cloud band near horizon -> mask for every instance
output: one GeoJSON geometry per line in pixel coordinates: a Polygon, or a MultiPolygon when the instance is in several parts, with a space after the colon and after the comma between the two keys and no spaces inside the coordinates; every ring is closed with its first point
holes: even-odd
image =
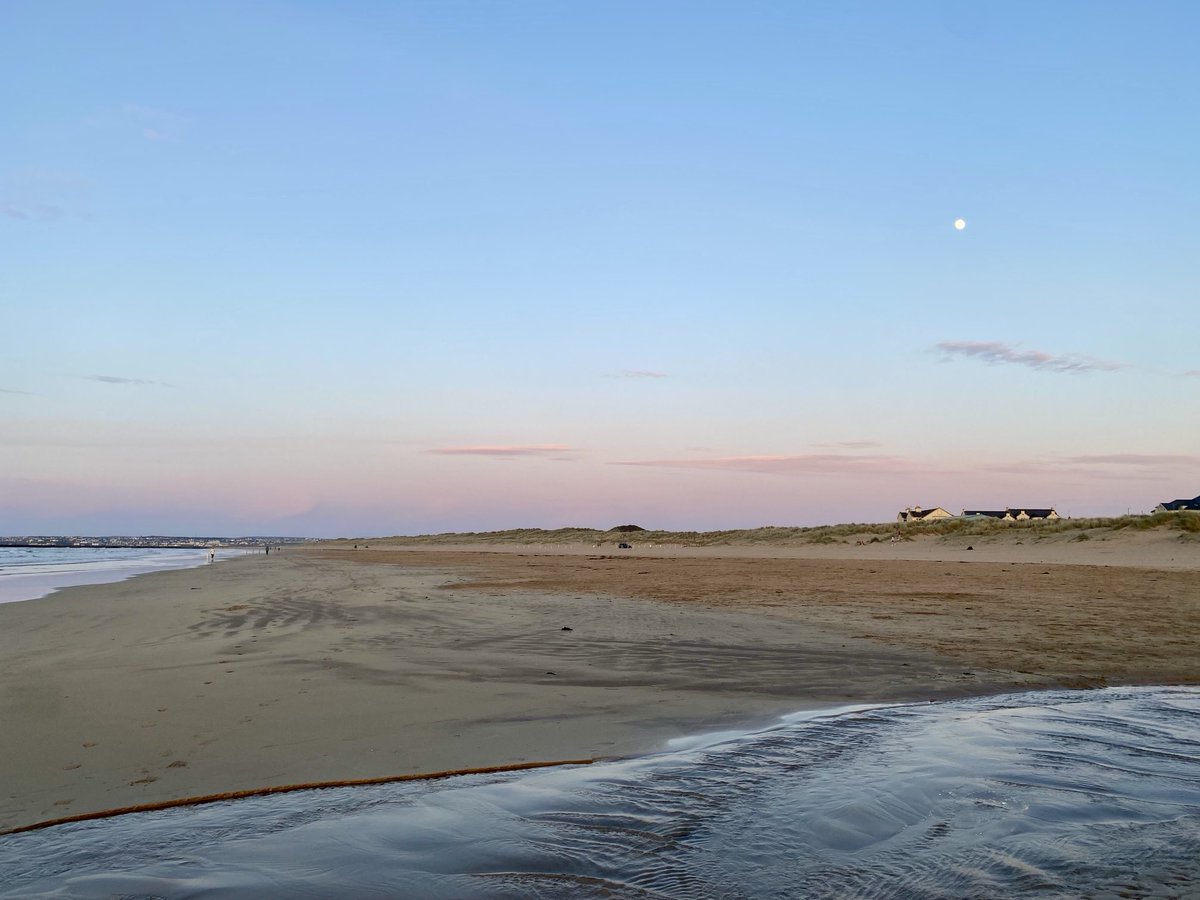
{"type": "Polygon", "coordinates": [[[656,467],[716,471],[735,471],[759,474],[848,474],[870,472],[882,472],[913,471],[921,467],[913,461],[905,458],[881,455],[825,454],[772,455],[737,456],[702,459],[660,459],[615,461],[609,465],[656,467]]]}
{"type": "Polygon", "coordinates": [[[465,456],[478,456],[504,458],[529,457],[548,457],[577,452],[577,448],[566,445],[548,444],[544,445],[501,445],[467,446],[432,448],[424,452],[434,455],[465,456]]]}

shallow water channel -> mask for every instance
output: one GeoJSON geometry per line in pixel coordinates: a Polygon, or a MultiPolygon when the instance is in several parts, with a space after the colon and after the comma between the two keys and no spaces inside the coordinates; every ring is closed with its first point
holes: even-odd
{"type": "Polygon", "coordinates": [[[763,732],[683,740],[661,755],[584,767],[297,793],[79,823],[0,839],[0,897],[750,897],[1200,896],[1200,689],[1158,687],[1016,694],[962,701],[845,710],[797,716],[763,732]]]}

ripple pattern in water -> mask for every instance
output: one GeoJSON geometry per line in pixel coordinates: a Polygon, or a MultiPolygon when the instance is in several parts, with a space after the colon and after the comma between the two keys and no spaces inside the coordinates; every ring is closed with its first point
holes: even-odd
{"type": "Polygon", "coordinates": [[[683,898],[844,897],[891,898],[1200,896],[1200,689],[1125,688],[1086,692],[1048,692],[797,717],[769,731],[721,739],[651,757],[579,768],[301,793],[116,818],[0,838],[0,897],[35,897],[656,897],[683,898]]]}

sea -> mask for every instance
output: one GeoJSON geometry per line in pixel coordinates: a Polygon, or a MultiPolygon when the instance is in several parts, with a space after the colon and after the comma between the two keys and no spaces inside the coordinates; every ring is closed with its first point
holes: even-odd
{"type": "Polygon", "coordinates": [[[0,837],[0,897],[13,898],[1119,898],[1200,898],[1200,688],[1161,686],[1025,693],[932,703],[847,708],[790,716],[766,730],[694,736],[642,758],[507,774],[308,791],[109,818],[0,837]]]}
{"type": "MultiPolygon", "coordinates": [[[[0,603],[37,599],[63,587],[121,581],[138,574],[169,569],[189,568],[207,563],[209,551],[204,549],[12,547],[0,547],[0,603]]],[[[225,558],[245,551],[217,549],[217,558],[225,558]]]]}

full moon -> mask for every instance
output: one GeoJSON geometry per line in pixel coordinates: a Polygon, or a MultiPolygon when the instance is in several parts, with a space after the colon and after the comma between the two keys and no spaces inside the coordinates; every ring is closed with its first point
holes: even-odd
{"type": "Polygon", "coordinates": [[[959,218],[954,221],[954,228],[960,231],[966,228],[966,223],[964,219],[959,218]]]}

